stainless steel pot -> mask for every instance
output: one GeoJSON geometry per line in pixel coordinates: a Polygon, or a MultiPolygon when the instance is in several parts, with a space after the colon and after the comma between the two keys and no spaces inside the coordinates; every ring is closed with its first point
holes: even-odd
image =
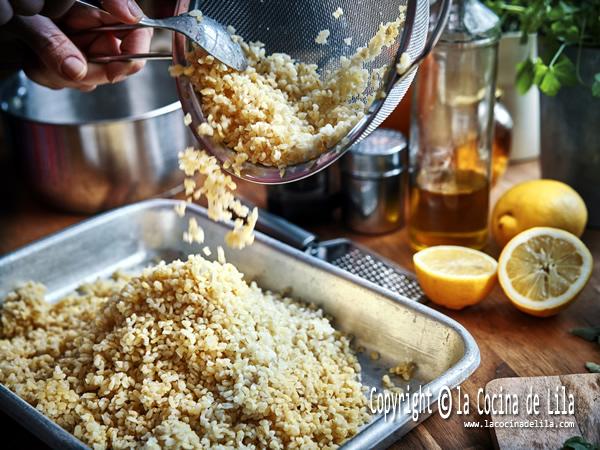
{"type": "Polygon", "coordinates": [[[175,84],[169,75],[167,61],[150,61],[141,72],[120,83],[98,87],[94,92],[86,93],[68,89],[52,90],[33,83],[21,73],[6,82],[0,93],[0,101],[6,137],[33,187],[47,200],[58,207],[71,211],[91,213],[150,197],[173,192],[179,187],[182,179],[176,155],[188,145],[194,145],[193,137],[183,122],[183,116],[175,84]]]}

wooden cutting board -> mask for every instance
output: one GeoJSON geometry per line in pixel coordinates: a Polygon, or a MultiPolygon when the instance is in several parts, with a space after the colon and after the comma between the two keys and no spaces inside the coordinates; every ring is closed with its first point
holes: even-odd
{"type": "Polygon", "coordinates": [[[489,419],[497,425],[490,429],[491,435],[495,436],[497,448],[503,450],[560,449],[565,441],[574,436],[582,436],[589,442],[600,445],[600,374],[577,374],[575,375],[552,376],[525,378],[502,378],[493,380],[486,385],[485,398],[493,399],[493,394],[504,403],[504,411],[500,411],[500,405],[496,403],[496,413],[490,412],[489,419]],[[533,425],[548,425],[552,423],[556,427],[508,427],[516,421],[533,425]],[[518,413],[513,406],[508,406],[507,396],[515,404],[515,394],[518,399],[518,413]],[[573,428],[558,427],[562,423],[573,423],[573,428]],[[538,398],[537,415],[535,406],[536,398],[538,398]]]}

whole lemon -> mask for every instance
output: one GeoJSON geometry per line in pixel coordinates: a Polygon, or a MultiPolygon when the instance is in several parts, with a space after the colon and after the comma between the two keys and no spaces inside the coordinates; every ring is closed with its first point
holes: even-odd
{"type": "Polygon", "coordinates": [[[566,230],[579,237],[584,231],[588,215],[587,209],[583,200],[577,192],[566,184],[555,180],[539,179],[520,183],[508,190],[497,202],[494,208],[491,221],[492,233],[499,246],[503,247],[515,236],[523,231],[535,227],[551,227],[566,230]]]}

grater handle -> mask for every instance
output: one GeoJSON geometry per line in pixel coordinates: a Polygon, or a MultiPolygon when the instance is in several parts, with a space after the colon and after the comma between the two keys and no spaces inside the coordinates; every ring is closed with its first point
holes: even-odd
{"type": "Polygon", "coordinates": [[[315,243],[317,239],[316,235],[309,232],[280,217],[261,209],[259,212],[256,228],[260,231],[268,235],[300,250],[306,250],[311,244],[315,243]]]}

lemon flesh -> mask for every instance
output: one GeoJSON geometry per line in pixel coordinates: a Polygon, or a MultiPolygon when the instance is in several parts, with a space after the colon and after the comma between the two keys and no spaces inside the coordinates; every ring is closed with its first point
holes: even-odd
{"type": "Polygon", "coordinates": [[[453,309],[460,309],[480,302],[488,295],[495,283],[496,278],[497,264],[494,259],[482,252],[465,247],[455,246],[433,246],[416,253],[413,259],[418,280],[423,290],[430,300],[437,304],[453,309]]]}
{"type": "Polygon", "coordinates": [[[525,312],[539,316],[548,316],[556,313],[573,301],[589,279],[592,269],[592,257],[589,251],[577,237],[567,231],[546,227],[536,227],[521,233],[508,243],[500,257],[499,266],[499,280],[504,291],[514,305],[525,312]]]}

